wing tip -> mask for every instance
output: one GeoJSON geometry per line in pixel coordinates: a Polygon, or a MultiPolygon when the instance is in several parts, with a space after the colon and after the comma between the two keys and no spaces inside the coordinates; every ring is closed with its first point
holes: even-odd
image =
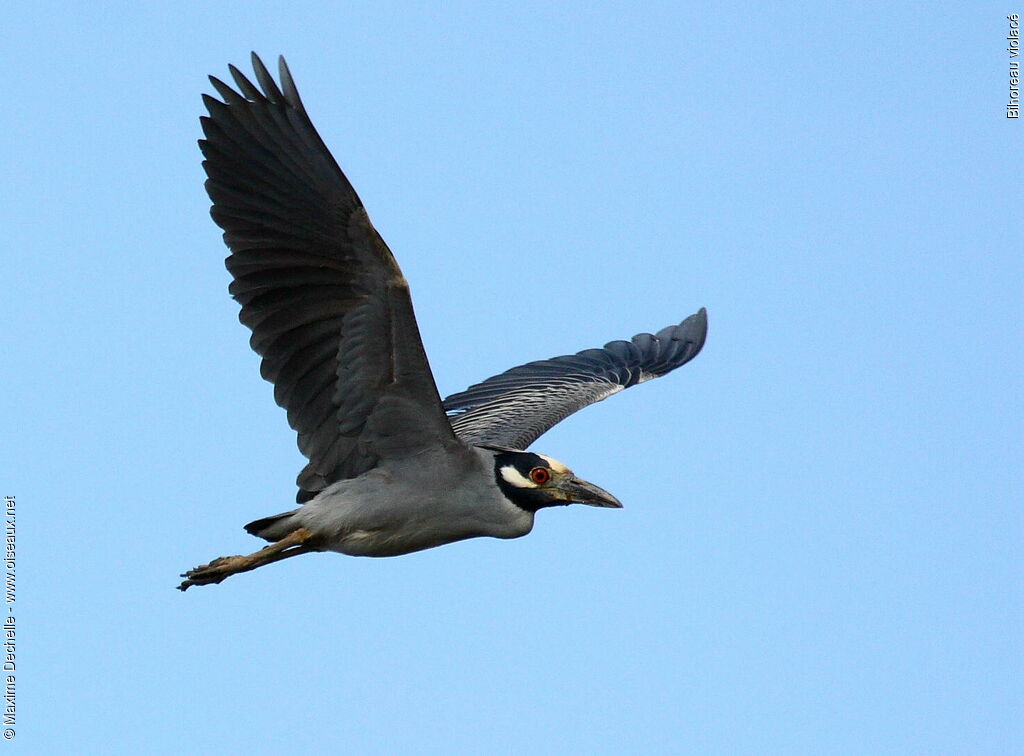
{"type": "Polygon", "coordinates": [[[701,350],[706,340],[708,329],[708,319],[706,307],[701,307],[697,312],[685,319],[680,325],[682,326],[691,323],[699,334],[698,342],[693,357],[701,350]]]}
{"type": "Polygon", "coordinates": [[[707,309],[702,307],[695,313],[688,316],[677,324],[667,326],[655,333],[641,333],[634,336],[631,342],[641,350],[645,364],[640,382],[667,374],[691,360],[699,354],[705,344],[708,328],[707,309]]]}

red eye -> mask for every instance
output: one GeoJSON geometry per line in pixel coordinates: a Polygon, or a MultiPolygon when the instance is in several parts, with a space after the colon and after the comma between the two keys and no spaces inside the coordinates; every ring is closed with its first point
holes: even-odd
{"type": "Polygon", "coordinates": [[[530,472],[530,478],[532,482],[538,485],[542,485],[546,483],[550,480],[550,471],[544,467],[535,467],[530,472]]]}

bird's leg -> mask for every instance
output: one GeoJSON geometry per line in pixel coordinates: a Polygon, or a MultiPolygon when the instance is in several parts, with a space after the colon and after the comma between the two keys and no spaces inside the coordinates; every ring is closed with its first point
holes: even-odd
{"type": "Polygon", "coordinates": [[[284,538],[250,555],[221,557],[183,573],[181,577],[187,578],[178,587],[182,592],[195,585],[217,584],[233,574],[252,570],[264,565],[304,553],[317,550],[315,546],[310,544],[313,534],[305,528],[299,528],[284,538]]]}

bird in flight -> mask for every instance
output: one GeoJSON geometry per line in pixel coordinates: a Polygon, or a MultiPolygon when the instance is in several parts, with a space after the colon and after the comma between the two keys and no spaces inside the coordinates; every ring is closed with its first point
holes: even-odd
{"type": "Polygon", "coordinates": [[[310,551],[331,551],[360,556],[395,556],[479,536],[514,538],[530,533],[538,509],[575,503],[601,507],[622,507],[616,498],[551,457],[526,450],[534,440],[570,414],[633,385],[666,374],[698,355],[708,328],[705,309],[659,332],[513,368],[441,400],[417,328],[408,284],[388,246],[371,223],[363,204],[313,127],[283,57],[279,59],[279,85],[254,53],[251,60],[259,88],[233,66],[229,67],[237,90],[210,76],[220,100],[204,94],[202,151],[213,220],[224,230],[231,294],[241,305],[240,319],[252,332],[250,344],[261,357],[261,376],[274,384],[274,396],[298,436],[298,448],[309,461],[298,477],[297,508],[249,523],[244,529],[271,544],[249,555],[222,557],[183,573],[180,588],[217,583],[235,574],[310,551]]]}

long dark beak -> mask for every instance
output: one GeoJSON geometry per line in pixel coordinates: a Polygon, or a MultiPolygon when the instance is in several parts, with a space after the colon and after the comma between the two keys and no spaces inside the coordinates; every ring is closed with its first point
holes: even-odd
{"type": "Polygon", "coordinates": [[[622,504],[615,496],[593,484],[577,478],[572,478],[561,483],[557,487],[568,503],[579,503],[593,506],[611,508],[622,508],[622,504]]]}

